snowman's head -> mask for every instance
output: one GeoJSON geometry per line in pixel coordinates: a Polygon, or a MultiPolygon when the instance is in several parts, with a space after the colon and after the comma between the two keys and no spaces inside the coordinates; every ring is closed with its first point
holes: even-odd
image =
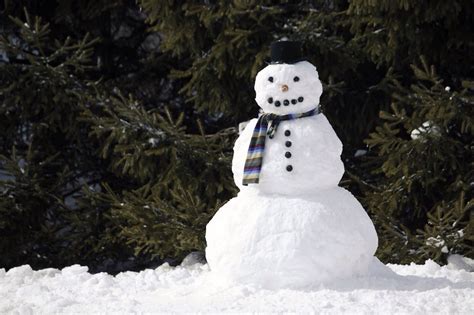
{"type": "Polygon", "coordinates": [[[316,67],[307,61],[300,61],[300,62],[289,64],[284,63],[280,64],[271,64],[262,70],[257,74],[254,88],[256,93],[256,102],[262,108],[265,113],[272,113],[282,115],[293,113],[301,113],[306,112],[318,106],[322,91],[322,87],[316,67]]]}

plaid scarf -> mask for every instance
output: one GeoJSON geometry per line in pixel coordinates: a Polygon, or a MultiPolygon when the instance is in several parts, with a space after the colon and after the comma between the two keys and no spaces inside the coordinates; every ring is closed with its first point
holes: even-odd
{"type": "Polygon", "coordinates": [[[254,129],[248,150],[247,156],[244,168],[243,181],[243,185],[247,185],[250,183],[258,183],[263,160],[263,156],[265,145],[266,136],[273,138],[281,121],[291,120],[316,115],[320,113],[319,107],[318,107],[307,112],[295,114],[279,115],[269,113],[265,113],[260,116],[254,129]]]}

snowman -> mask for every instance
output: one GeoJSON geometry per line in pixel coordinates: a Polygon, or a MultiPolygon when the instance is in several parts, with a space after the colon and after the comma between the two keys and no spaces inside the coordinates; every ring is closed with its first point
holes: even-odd
{"type": "Polygon", "coordinates": [[[271,45],[271,63],[257,74],[255,82],[256,101],[262,110],[260,116],[249,122],[235,143],[232,167],[235,182],[241,192],[219,209],[206,228],[206,256],[211,272],[223,281],[253,284],[266,288],[303,288],[340,279],[367,275],[377,260],[373,256],[377,248],[378,239],[373,224],[363,208],[351,193],[338,185],[345,169],[341,160],[342,144],[326,117],[321,113],[319,103],[322,87],[316,68],[302,57],[299,42],[279,41],[271,45]]]}

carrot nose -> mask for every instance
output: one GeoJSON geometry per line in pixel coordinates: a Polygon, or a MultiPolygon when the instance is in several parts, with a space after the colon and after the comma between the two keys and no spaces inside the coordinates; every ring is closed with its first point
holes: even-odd
{"type": "Polygon", "coordinates": [[[285,85],[281,85],[281,91],[284,92],[288,91],[289,88],[288,85],[284,84],[285,85]]]}

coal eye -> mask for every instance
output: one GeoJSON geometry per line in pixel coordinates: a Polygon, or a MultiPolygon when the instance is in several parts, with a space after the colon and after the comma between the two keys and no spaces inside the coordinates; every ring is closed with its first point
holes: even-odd
{"type": "Polygon", "coordinates": [[[295,76],[293,80],[295,81],[293,82],[297,82],[301,79],[297,76],[295,76]]]}
{"type": "Polygon", "coordinates": [[[268,79],[269,82],[273,82],[274,80],[272,76],[271,75],[268,79]]]}

